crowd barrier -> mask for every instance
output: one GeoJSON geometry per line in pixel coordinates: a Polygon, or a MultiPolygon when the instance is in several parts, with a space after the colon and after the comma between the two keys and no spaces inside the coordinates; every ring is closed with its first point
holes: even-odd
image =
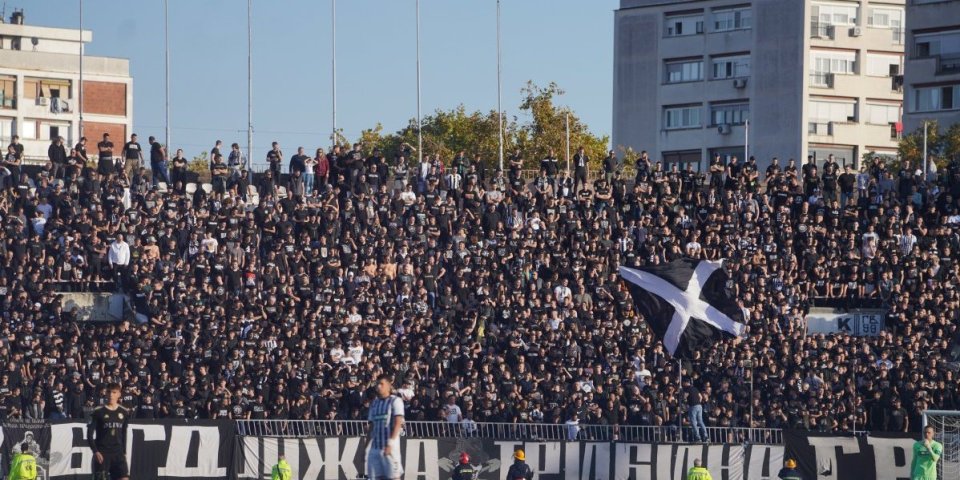
{"type": "MultiPolygon", "coordinates": [[[[544,425],[487,424],[453,425],[436,422],[408,422],[397,453],[405,469],[404,480],[447,480],[462,452],[467,452],[479,473],[475,480],[504,480],[515,449],[523,448],[538,480],[618,480],[683,478],[695,459],[702,459],[715,478],[731,480],[775,480],[786,455],[796,459],[809,474],[820,474],[824,465],[830,466],[838,478],[896,478],[910,466],[912,439],[901,435],[852,437],[766,429],[713,429],[711,435],[739,440],[699,443],[685,441],[684,433],[665,427],[544,425]],[[864,477],[855,472],[874,472],[864,477]]],[[[365,421],[299,421],[161,420],[129,422],[126,450],[134,479],[265,479],[281,454],[287,459],[297,480],[353,480],[364,477],[367,452],[365,421]]],[[[26,448],[38,458],[39,479],[90,479],[94,460],[86,439],[86,424],[74,421],[41,423],[0,423],[3,468],[8,467],[12,455],[26,448]]]]}

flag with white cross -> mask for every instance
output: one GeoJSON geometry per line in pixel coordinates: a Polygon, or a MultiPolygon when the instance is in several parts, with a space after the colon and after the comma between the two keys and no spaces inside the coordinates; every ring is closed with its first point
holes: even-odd
{"type": "Polygon", "coordinates": [[[620,273],[630,292],[637,310],[661,340],[669,353],[677,357],[690,357],[691,353],[725,337],[742,335],[745,330],[743,309],[739,306],[727,287],[728,275],[722,267],[722,261],[713,261],[684,258],[659,265],[646,266],[639,269],[620,267],[620,273]]]}

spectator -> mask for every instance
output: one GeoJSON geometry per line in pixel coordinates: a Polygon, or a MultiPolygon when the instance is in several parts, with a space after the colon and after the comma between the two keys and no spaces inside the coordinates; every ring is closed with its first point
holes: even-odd
{"type": "Polygon", "coordinates": [[[63,178],[67,165],[67,153],[63,143],[64,141],[63,137],[56,137],[48,148],[48,157],[50,164],[51,176],[55,179],[63,178]]]}

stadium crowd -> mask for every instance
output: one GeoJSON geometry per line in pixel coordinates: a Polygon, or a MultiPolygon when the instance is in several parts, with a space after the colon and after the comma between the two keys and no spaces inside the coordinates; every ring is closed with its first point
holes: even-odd
{"type": "Polygon", "coordinates": [[[125,388],[122,401],[143,418],[363,419],[377,374],[394,373],[410,420],[688,426],[687,408],[701,403],[707,426],[749,426],[820,430],[919,430],[922,409],[960,409],[957,373],[948,366],[948,350],[959,321],[960,162],[926,178],[907,161],[897,166],[875,158],[856,170],[833,162],[773,164],[760,173],[755,161],[713,159],[705,172],[654,162],[644,154],[627,168],[612,154],[593,180],[582,149],[574,158],[572,175],[554,156],[539,160],[539,174],[525,178],[522,152],[513,153],[506,173],[462,152],[449,160],[426,154],[421,165],[411,147],[389,155],[357,145],[286,156],[276,143],[266,156],[270,168],[250,183],[239,148],[211,150],[210,189],[188,185],[183,152],[170,157],[156,140],[143,149],[135,138],[119,149],[105,136],[95,149],[84,140],[73,149],[54,141],[49,164],[32,176],[21,167],[23,146],[13,142],[4,156],[0,253],[0,362],[0,419],[80,417],[101,401],[105,383],[118,380],[125,388]],[[729,289],[749,314],[747,335],[717,343],[681,362],[670,357],[635,309],[618,276],[618,267],[657,264],[682,256],[725,260],[729,289]],[[886,330],[874,337],[807,335],[803,315],[819,301],[850,306],[866,302],[888,309],[886,330]],[[58,301],[63,290],[103,288],[128,294],[135,315],[118,323],[81,321],[58,301]]]}

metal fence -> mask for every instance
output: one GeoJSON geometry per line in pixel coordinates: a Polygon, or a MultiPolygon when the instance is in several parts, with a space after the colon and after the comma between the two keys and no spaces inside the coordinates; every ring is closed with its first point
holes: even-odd
{"type": "MultiPolygon", "coordinates": [[[[473,438],[536,441],[618,441],[636,443],[683,443],[697,441],[690,427],[663,426],[606,425],[514,423],[483,423],[467,422],[459,423],[414,421],[405,423],[402,435],[413,438],[473,438]]],[[[259,420],[237,420],[237,434],[245,436],[290,437],[367,436],[367,422],[361,421],[259,420]]],[[[717,443],[734,444],[750,443],[779,445],[783,443],[782,429],[760,428],[708,427],[705,443],[717,443]]]]}

